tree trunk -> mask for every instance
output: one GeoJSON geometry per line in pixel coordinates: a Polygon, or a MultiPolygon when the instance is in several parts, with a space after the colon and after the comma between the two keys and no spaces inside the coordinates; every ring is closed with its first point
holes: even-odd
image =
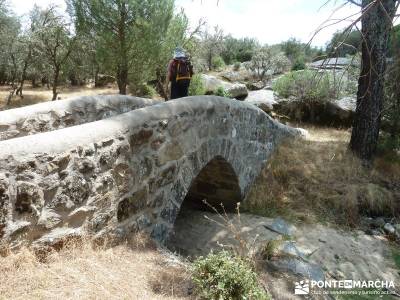
{"type": "MultiPolygon", "coordinates": [[[[390,133],[392,140],[395,140],[397,136],[400,136],[400,131],[399,133],[400,125],[400,117],[398,114],[394,116],[394,120],[391,128],[390,129],[390,133]]],[[[396,112],[400,112],[400,95],[398,95],[397,98],[397,100],[393,109],[396,112]]]]}
{"type": "Polygon", "coordinates": [[[383,102],[384,75],[386,68],[386,56],[388,48],[388,39],[393,19],[396,0],[362,0],[363,15],[362,18],[362,33],[364,37],[362,45],[362,62],[361,71],[358,84],[357,101],[357,106],[353,126],[350,144],[350,148],[357,156],[366,161],[370,161],[376,152],[378,142],[383,102]],[[371,7],[367,6],[374,1],[371,7]]]}
{"type": "Polygon", "coordinates": [[[17,62],[14,54],[12,54],[11,57],[13,67],[11,73],[11,90],[8,97],[7,96],[6,104],[7,106],[11,104],[11,101],[14,94],[17,89],[18,86],[15,83],[17,75],[17,62]]]}
{"type": "Polygon", "coordinates": [[[126,89],[128,81],[128,73],[127,66],[124,65],[119,67],[117,77],[117,82],[119,90],[119,93],[122,95],[126,95],[126,89]]]}
{"type": "Polygon", "coordinates": [[[11,101],[15,91],[16,91],[17,87],[18,86],[13,83],[12,84],[11,91],[10,91],[6,101],[6,105],[9,106],[11,103],[11,101]]]}
{"type": "Polygon", "coordinates": [[[59,78],[60,68],[57,66],[56,66],[54,71],[54,75],[52,87],[52,91],[53,95],[52,100],[53,101],[57,99],[57,95],[58,95],[57,89],[59,78]]]}
{"type": "Polygon", "coordinates": [[[31,45],[30,46],[29,44],[28,53],[24,60],[24,63],[22,71],[20,84],[17,90],[16,91],[16,95],[20,95],[21,98],[23,98],[22,92],[23,90],[24,82],[26,78],[26,74],[29,63],[31,59],[31,51],[32,53],[31,45]]]}
{"type": "Polygon", "coordinates": [[[168,99],[168,93],[165,89],[164,85],[165,81],[165,75],[163,71],[159,69],[157,69],[156,72],[156,89],[159,94],[167,101],[168,99]]]}
{"type": "Polygon", "coordinates": [[[80,82],[76,76],[75,74],[70,74],[69,79],[72,87],[73,86],[77,86],[81,83],[80,82]]]}
{"type": "Polygon", "coordinates": [[[28,62],[26,61],[25,60],[24,65],[22,72],[20,84],[16,91],[16,95],[18,95],[22,98],[23,98],[23,94],[22,94],[25,78],[26,80],[26,71],[28,66],[28,62]]]}
{"type": "Polygon", "coordinates": [[[121,2],[119,6],[119,13],[118,34],[120,51],[119,56],[119,63],[117,73],[117,82],[119,89],[119,93],[126,96],[126,89],[128,82],[128,65],[129,61],[128,58],[128,54],[126,42],[126,31],[127,7],[125,2],[121,2]]]}
{"type": "Polygon", "coordinates": [[[23,77],[23,80],[22,78],[19,86],[16,91],[16,95],[19,95],[21,99],[22,97],[23,99],[23,88],[25,79],[23,77]]]}
{"type": "Polygon", "coordinates": [[[99,67],[96,63],[94,74],[94,85],[95,87],[99,87],[100,86],[99,81],[99,67]]]}

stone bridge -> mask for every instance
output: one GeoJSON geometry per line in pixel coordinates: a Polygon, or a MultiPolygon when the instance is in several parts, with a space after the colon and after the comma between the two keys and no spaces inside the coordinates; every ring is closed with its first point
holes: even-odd
{"type": "Polygon", "coordinates": [[[89,234],[99,237],[123,238],[136,231],[145,231],[161,243],[167,239],[183,201],[198,204],[204,199],[214,206],[222,202],[228,208],[243,200],[251,185],[278,143],[285,137],[297,135],[297,130],[283,125],[273,120],[261,110],[244,102],[213,96],[189,97],[164,103],[132,97],[115,95],[88,97],[45,103],[28,107],[0,112],[0,225],[0,241],[16,245],[29,242],[42,243],[54,243],[65,237],[89,234]]]}

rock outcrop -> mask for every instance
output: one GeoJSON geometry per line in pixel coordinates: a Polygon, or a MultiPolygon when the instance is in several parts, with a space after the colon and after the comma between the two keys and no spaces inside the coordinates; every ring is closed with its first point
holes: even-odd
{"type": "Polygon", "coordinates": [[[225,88],[228,93],[232,98],[236,98],[241,100],[247,96],[248,95],[248,91],[246,85],[238,83],[234,83],[236,84],[233,84],[229,87],[225,88]]]}
{"type": "Polygon", "coordinates": [[[244,98],[248,95],[248,91],[246,85],[241,83],[232,83],[225,81],[221,80],[214,76],[205,74],[202,74],[201,77],[206,90],[207,95],[208,94],[214,94],[217,90],[217,89],[221,87],[233,98],[243,99],[244,98]]]}
{"type": "Polygon", "coordinates": [[[252,79],[252,74],[249,72],[243,67],[241,69],[236,71],[234,70],[227,70],[221,73],[221,77],[225,78],[226,79],[231,82],[239,82],[243,83],[247,81],[251,81],[252,79]]]}
{"type": "Polygon", "coordinates": [[[341,99],[322,102],[314,101],[315,102],[305,101],[301,101],[294,98],[288,99],[282,99],[276,98],[277,103],[273,104],[274,110],[280,114],[288,117],[294,120],[319,124],[323,125],[345,127],[349,127],[351,126],[355,110],[356,100],[350,97],[348,97],[341,99]]]}
{"type": "Polygon", "coordinates": [[[256,91],[250,91],[248,96],[245,100],[245,101],[254,105],[258,107],[264,111],[264,112],[269,113],[273,111],[274,107],[277,103],[274,96],[274,92],[270,90],[260,90],[256,91]]]}

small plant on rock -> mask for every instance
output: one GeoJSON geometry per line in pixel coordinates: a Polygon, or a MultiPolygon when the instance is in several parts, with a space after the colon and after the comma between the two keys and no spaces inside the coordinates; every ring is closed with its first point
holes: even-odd
{"type": "Polygon", "coordinates": [[[253,269],[250,263],[244,259],[234,255],[226,251],[222,251],[218,253],[211,253],[204,257],[198,258],[193,264],[192,277],[198,293],[203,299],[251,299],[255,300],[264,299],[269,299],[268,295],[259,285],[256,274],[253,269]]]}
{"type": "Polygon", "coordinates": [[[219,87],[218,87],[214,93],[217,96],[228,98],[231,98],[231,95],[221,86],[219,87]]]}
{"type": "Polygon", "coordinates": [[[279,255],[279,248],[282,243],[282,241],[280,240],[269,240],[261,250],[261,257],[265,260],[269,260],[279,255]]]}
{"type": "Polygon", "coordinates": [[[221,207],[218,209],[210,204],[205,200],[203,200],[204,204],[210,209],[216,213],[217,218],[213,219],[206,216],[204,217],[224,228],[231,234],[235,241],[235,243],[228,245],[219,244],[223,250],[217,253],[210,252],[206,257],[200,257],[193,263],[192,276],[198,294],[204,299],[247,299],[251,300],[270,299],[269,295],[262,287],[257,279],[256,268],[256,263],[259,253],[255,243],[259,235],[256,235],[252,243],[243,236],[240,211],[240,203],[237,203],[236,210],[237,214],[235,220],[228,215],[222,202],[221,207]]]}

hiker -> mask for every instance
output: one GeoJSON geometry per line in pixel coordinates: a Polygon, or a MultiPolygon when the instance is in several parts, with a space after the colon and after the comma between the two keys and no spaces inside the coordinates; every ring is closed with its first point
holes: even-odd
{"type": "Polygon", "coordinates": [[[178,47],[174,51],[173,59],[169,63],[168,67],[167,82],[167,88],[170,81],[171,83],[171,90],[170,99],[174,99],[188,96],[188,92],[191,78],[193,75],[193,67],[189,59],[186,54],[184,49],[178,47]]]}

